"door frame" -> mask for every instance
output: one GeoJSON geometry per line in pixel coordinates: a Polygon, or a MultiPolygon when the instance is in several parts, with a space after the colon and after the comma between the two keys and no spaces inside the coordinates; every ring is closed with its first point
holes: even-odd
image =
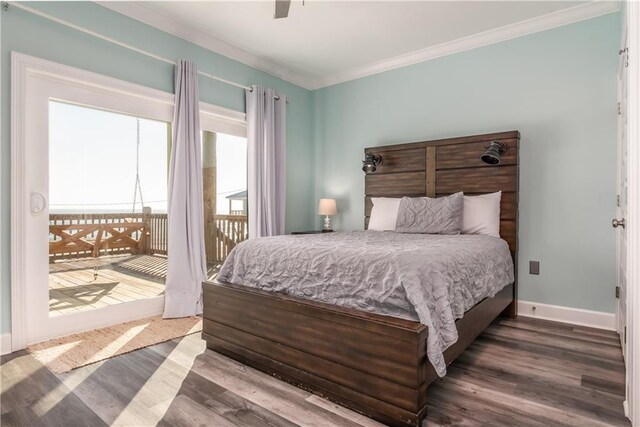
{"type": "MultiPolygon", "coordinates": [[[[615,218],[623,218],[621,210],[620,202],[623,195],[619,194],[622,179],[621,166],[623,125],[621,112],[622,84],[620,77],[625,66],[626,57],[621,54],[619,56],[617,74],[617,98],[618,104],[617,127],[617,139],[616,144],[617,148],[616,179],[616,188],[617,198],[615,218]]],[[[619,336],[623,353],[623,357],[626,357],[626,349],[624,343],[624,329],[626,325],[623,322],[621,310],[622,306],[619,297],[616,291],[615,324],[615,329],[619,336]]],[[[620,229],[615,229],[616,241],[616,290],[620,283],[620,269],[618,265],[621,259],[620,243],[622,238],[620,229]]],[[[620,46],[626,46],[628,37],[626,26],[622,26],[620,46]]],[[[626,293],[625,296],[625,304],[624,309],[626,314],[626,293]]],[[[628,143],[628,135],[626,135],[625,143],[628,143]]],[[[627,76],[627,88],[628,86],[628,74],[627,76]]],[[[628,273],[625,268],[625,275],[628,273]]]]}
{"type": "MultiPolygon", "coordinates": [[[[11,351],[21,350],[29,344],[27,324],[31,320],[28,316],[28,282],[33,266],[28,265],[28,255],[34,248],[29,239],[26,218],[30,215],[29,194],[39,189],[28,188],[28,171],[34,169],[33,160],[29,158],[26,146],[29,96],[33,94],[35,88],[49,82],[67,85],[77,91],[89,91],[98,98],[103,94],[102,105],[117,95],[127,98],[127,112],[145,117],[157,118],[170,123],[173,117],[174,95],[169,93],[12,51],[11,56],[11,351]]],[[[151,299],[138,301],[101,308],[82,313],[74,313],[56,318],[56,326],[61,329],[53,336],[40,337],[47,339],[102,327],[162,313],[163,296],[151,299]],[[82,315],[91,312],[92,316],[82,315]]],[[[214,127],[222,132],[241,135],[246,133],[246,114],[206,103],[200,103],[201,119],[209,127],[214,127]]]]}
{"type": "Polygon", "coordinates": [[[626,22],[622,24],[626,26],[628,41],[628,103],[627,107],[628,121],[628,154],[627,161],[628,167],[627,240],[628,244],[627,307],[627,349],[626,378],[627,390],[625,406],[628,416],[633,425],[640,425],[640,272],[640,93],[640,4],[636,2],[623,2],[626,12],[626,22]]]}

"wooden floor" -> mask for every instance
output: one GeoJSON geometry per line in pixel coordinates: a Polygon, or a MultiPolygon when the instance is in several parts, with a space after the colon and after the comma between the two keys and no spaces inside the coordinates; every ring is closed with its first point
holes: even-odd
{"type": "MultiPolygon", "coordinates": [[[[160,255],[115,255],[105,257],[58,261],[50,264],[49,285],[49,311],[51,316],[67,314],[78,311],[82,311],[163,295],[167,268],[167,257],[160,255]]],[[[220,265],[209,265],[209,277],[214,276],[220,265]]]]}
{"type": "MultiPolygon", "coordinates": [[[[55,375],[23,351],[2,358],[1,377],[1,426],[150,425],[175,426],[379,426],[376,422],[205,349],[204,343],[197,334],[130,353],[64,374],[55,375]]],[[[623,415],[624,371],[618,338],[614,333],[542,321],[522,319],[495,322],[449,369],[446,377],[435,382],[429,390],[428,417],[424,425],[464,425],[571,426],[630,425],[623,415]]]]}

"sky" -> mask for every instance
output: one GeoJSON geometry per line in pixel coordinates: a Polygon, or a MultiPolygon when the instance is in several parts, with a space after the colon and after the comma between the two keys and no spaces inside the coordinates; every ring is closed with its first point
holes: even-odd
{"type": "MultiPolygon", "coordinates": [[[[136,173],[136,159],[139,158],[139,169],[144,205],[152,208],[152,212],[163,213],[167,211],[167,181],[168,165],[167,142],[167,123],[140,118],[140,146],[139,157],[136,156],[137,118],[132,116],[54,101],[50,101],[49,140],[49,190],[50,212],[131,212],[133,207],[134,189],[136,173]]],[[[246,148],[246,138],[218,133],[216,149],[217,163],[217,214],[228,214],[228,203],[226,196],[246,189],[247,181],[246,148]]],[[[141,212],[141,206],[139,196],[134,210],[141,212]]]]}

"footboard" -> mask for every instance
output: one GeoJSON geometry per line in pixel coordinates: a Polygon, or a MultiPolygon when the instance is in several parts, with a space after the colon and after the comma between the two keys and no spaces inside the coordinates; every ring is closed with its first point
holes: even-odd
{"type": "MultiPolygon", "coordinates": [[[[389,425],[418,426],[426,414],[427,386],[436,376],[426,357],[427,327],[419,323],[359,311],[229,284],[207,282],[203,284],[204,293],[203,338],[211,349],[389,425]]],[[[512,285],[493,298],[486,299],[471,310],[457,323],[461,339],[444,354],[448,364],[512,301],[512,285]]]]}
{"type": "Polygon", "coordinates": [[[390,425],[417,425],[426,411],[426,395],[425,372],[427,328],[419,323],[347,309],[229,284],[204,283],[204,315],[203,336],[209,348],[261,370],[390,425]]]}

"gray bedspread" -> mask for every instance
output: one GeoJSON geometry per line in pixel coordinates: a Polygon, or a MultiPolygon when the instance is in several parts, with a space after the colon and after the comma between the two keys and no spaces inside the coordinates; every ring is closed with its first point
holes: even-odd
{"type": "Polygon", "coordinates": [[[242,242],[231,252],[218,275],[218,280],[332,304],[421,322],[429,328],[427,355],[439,376],[444,376],[447,370],[442,353],[458,339],[455,321],[485,297],[491,297],[514,281],[514,267],[507,243],[499,238],[480,235],[433,235],[370,231],[355,231],[307,235],[295,235],[259,238],[242,242]]]}

